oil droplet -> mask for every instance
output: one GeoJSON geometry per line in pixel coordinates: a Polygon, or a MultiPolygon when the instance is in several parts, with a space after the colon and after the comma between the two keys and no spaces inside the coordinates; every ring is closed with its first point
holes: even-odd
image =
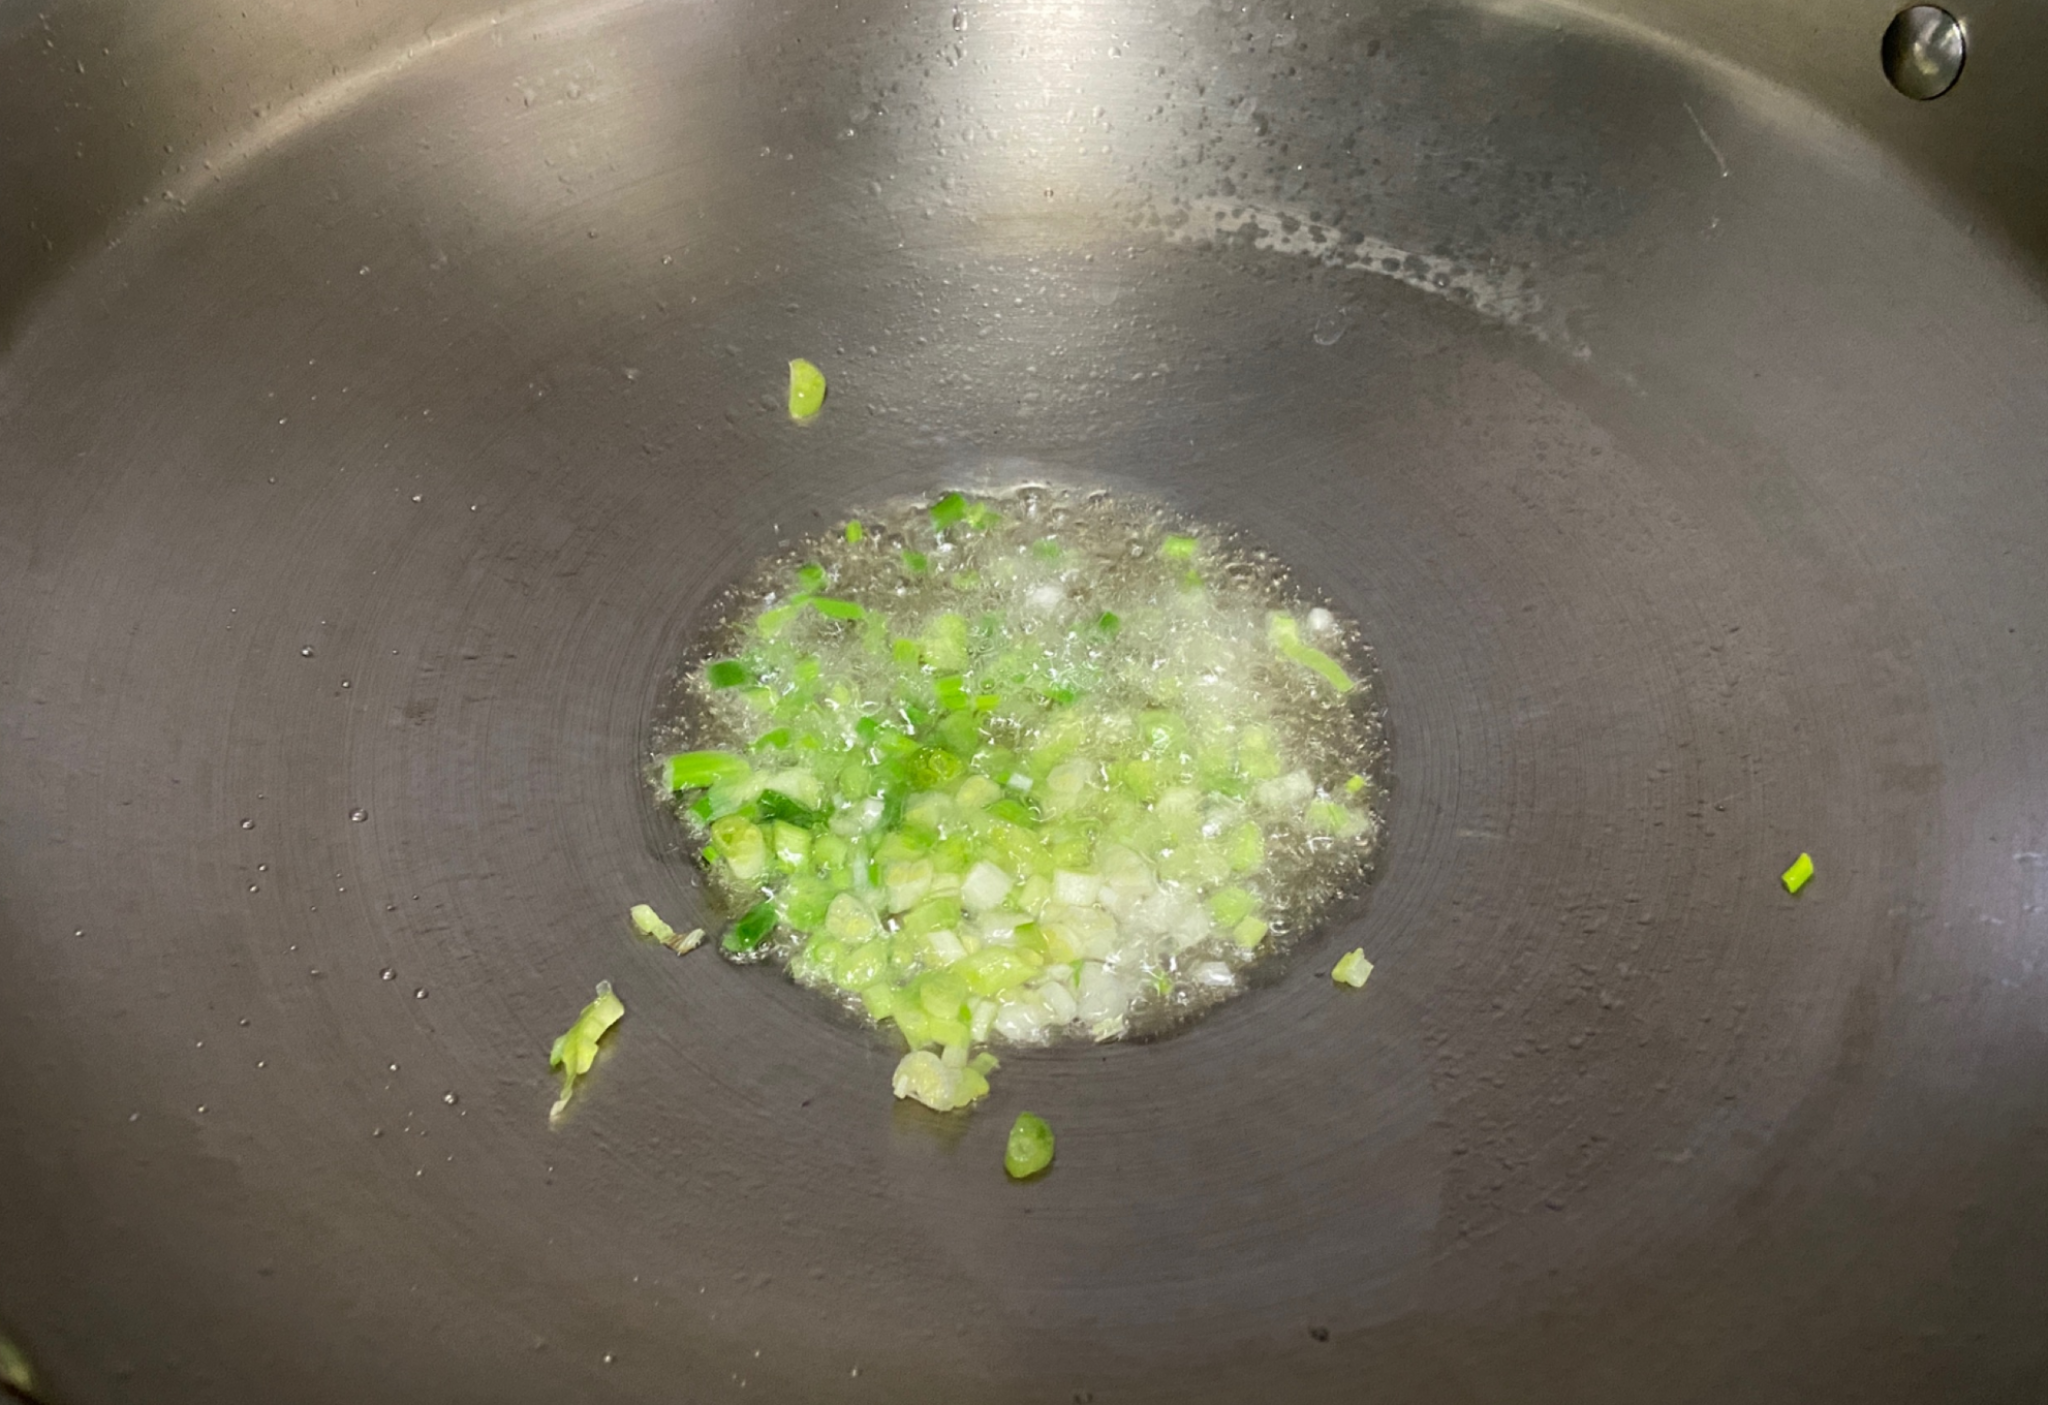
{"type": "Polygon", "coordinates": [[[253,818],[245,818],[240,821],[240,827],[244,830],[253,830],[255,823],[253,818]]]}
{"type": "Polygon", "coordinates": [[[251,883],[248,887],[247,891],[252,894],[259,892],[259,885],[251,883]]]}
{"type": "Polygon", "coordinates": [[[450,1091],[444,1094],[443,1100],[445,1104],[452,1106],[457,1104],[459,1100],[457,1093],[450,1091]]]}
{"type": "Polygon", "coordinates": [[[357,823],[365,822],[369,817],[367,809],[356,807],[349,812],[349,821],[357,823]]]}
{"type": "Polygon", "coordinates": [[[424,999],[428,997],[428,991],[424,988],[416,988],[415,995],[415,999],[424,999]]]}
{"type": "Polygon", "coordinates": [[[392,981],[395,977],[395,971],[391,968],[386,967],[380,973],[380,979],[384,981],[392,981]]]}
{"type": "Polygon", "coordinates": [[[308,645],[302,647],[299,652],[302,657],[309,658],[314,657],[314,650],[312,646],[308,645]]]}

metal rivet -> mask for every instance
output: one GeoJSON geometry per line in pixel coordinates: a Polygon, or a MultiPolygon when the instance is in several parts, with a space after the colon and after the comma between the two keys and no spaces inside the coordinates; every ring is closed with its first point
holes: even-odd
{"type": "Polygon", "coordinates": [[[1945,94],[1959,78],[1966,57],[1966,38],[1961,22],[1947,10],[1933,5],[1914,5],[1895,14],[1883,37],[1880,54],[1886,76],[1897,91],[1914,100],[1929,100],[1945,94]]]}

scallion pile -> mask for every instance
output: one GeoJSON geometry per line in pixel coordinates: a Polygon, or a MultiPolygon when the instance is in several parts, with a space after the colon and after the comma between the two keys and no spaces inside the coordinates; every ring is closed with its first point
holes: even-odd
{"type": "Polygon", "coordinates": [[[795,978],[893,1027],[909,1048],[893,1080],[896,1094],[948,1111],[987,1093],[991,1042],[1038,1044],[1069,1034],[1101,1040],[1156,1027],[1239,989],[1243,969],[1358,882],[1377,838],[1375,717],[1360,685],[1350,631],[1329,611],[1297,598],[1276,564],[1215,534],[1116,499],[1034,490],[998,501],[956,495],[821,534],[744,589],[685,681],[678,750],[663,759],[659,781],[694,835],[716,895],[732,916],[720,946],[735,959],[781,958],[795,978]]]}

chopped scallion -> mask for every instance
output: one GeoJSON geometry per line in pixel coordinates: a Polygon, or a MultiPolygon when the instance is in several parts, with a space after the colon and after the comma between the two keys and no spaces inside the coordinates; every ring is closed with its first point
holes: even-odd
{"type": "Polygon", "coordinates": [[[1298,624],[1292,617],[1275,611],[1268,618],[1268,636],[1276,651],[1290,661],[1317,674],[1339,693],[1348,693],[1356,686],[1355,682],[1330,655],[1301,641],[1298,624]]]}
{"type": "Polygon", "coordinates": [[[617,998],[609,981],[600,981],[596,987],[596,998],[585,1007],[569,1030],[555,1040],[550,1050],[549,1068],[562,1070],[560,1093],[550,1112],[550,1122],[560,1118],[571,1100],[578,1080],[588,1073],[595,1061],[599,1041],[625,1014],[623,1003],[617,998]]]}
{"type": "Polygon", "coordinates": [[[751,767],[746,760],[729,752],[708,750],[673,754],[668,759],[668,778],[670,791],[689,790],[742,780],[751,774],[751,767]]]}
{"type": "Polygon", "coordinates": [[[776,926],[777,916],[773,902],[764,901],[751,909],[736,922],[720,944],[728,951],[738,953],[753,952],[766,940],[776,926]]]}
{"type": "MultiPolygon", "coordinates": [[[[987,1093],[992,1043],[1117,1037],[1241,987],[1243,973],[1279,937],[1299,933],[1362,869],[1376,835],[1371,718],[1339,697],[1356,687],[1339,658],[1303,641],[1344,638],[1331,615],[1296,599],[1279,568],[1208,536],[1166,533],[1160,518],[1089,497],[1023,502],[1013,510],[951,493],[871,524],[851,519],[802,543],[795,561],[763,566],[756,594],[724,623],[686,715],[705,749],[666,758],[666,780],[730,926],[719,943],[733,958],[781,960],[796,980],[894,1027],[906,1050],[892,1081],[897,1094],[944,1111],[966,1107],[987,1093]]],[[[682,941],[654,914],[635,908],[635,926],[655,940],[682,941]]]]}
{"type": "Polygon", "coordinates": [[[789,362],[788,410],[792,418],[800,422],[815,418],[821,410],[827,393],[826,377],[818,367],[807,359],[797,358],[789,362]]]}
{"type": "Polygon", "coordinates": [[[674,929],[660,917],[650,905],[636,904],[630,910],[630,920],[636,932],[649,939],[665,943],[675,936],[674,929]]]}
{"type": "Polygon", "coordinates": [[[1022,1112],[1016,1118],[1006,1140],[1004,1160],[1005,1171],[1010,1178],[1021,1180],[1036,1175],[1051,1164],[1055,1153],[1055,1140],[1053,1132],[1045,1120],[1030,1112],[1022,1112]]]}
{"type": "Polygon", "coordinates": [[[1815,874],[1814,862],[1809,854],[1802,852],[1789,868],[1783,873],[1781,880],[1788,893],[1797,894],[1815,874]]]}
{"type": "Polygon", "coordinates": [[[1361,947],[1344,954],[1332,967],[1331,976],[1335,982],[1357,988],[1364,986],[1373,969],[1373,963],[1366,958],[1361,947]]]}
{"type": "Polygon", "coordinates": [[[679,955],[688,953],[701,943],[704,935],[703,929],[699,928],[685,934],[678,934],[646,904],[632,906],[630,917],[635,930],[643,936],[660,943],[679,955]]]}

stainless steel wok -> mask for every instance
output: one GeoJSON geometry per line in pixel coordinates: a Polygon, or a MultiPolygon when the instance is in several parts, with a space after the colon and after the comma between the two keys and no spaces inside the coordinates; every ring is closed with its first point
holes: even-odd
{"type": "Polygon", "coordinates": [[[1013,1401],[1763,1402],[2028,1400],[2048,1390],[2048,301],[2047,6],[1988,0],[1890,46],[1885,0],[1516,4],[1024,0],[538,4],[0,0],[0,1322],[48,1402],[1013,1401]],[[1357,617],[1376,648],[1393,740],[1389,850],[1368,903],[1218,1015],[1162,1042],[1012,1056],[987,1106],[954,1120],[891,1104],[887,1037],[829,1017],[778,974],[634,943],[627,905],[706,920],[692,866],[640,782],[662,686],[719,589],[777,543],[880,499],[1029,479],[1135,488],[1257,535],[1357,617]],[[549,1130],[548,1044],[606,976],[631,1010],[564,1126],[549,1130]],[[1060,1161],[1041,1184],[1006,1183],[1000,1141],[1022,1107],[1057,1126],[1060,1161]],[[824,418],[793,427],[777,403],[792,355],[832,377],[824,418]],[[1380,964],[1362,997],[1331,986],[1330,957],[1361,944],[1380,964]],[[1776,876],[1802,850],[1819,874],[1795,900],[1776,876]]]}

